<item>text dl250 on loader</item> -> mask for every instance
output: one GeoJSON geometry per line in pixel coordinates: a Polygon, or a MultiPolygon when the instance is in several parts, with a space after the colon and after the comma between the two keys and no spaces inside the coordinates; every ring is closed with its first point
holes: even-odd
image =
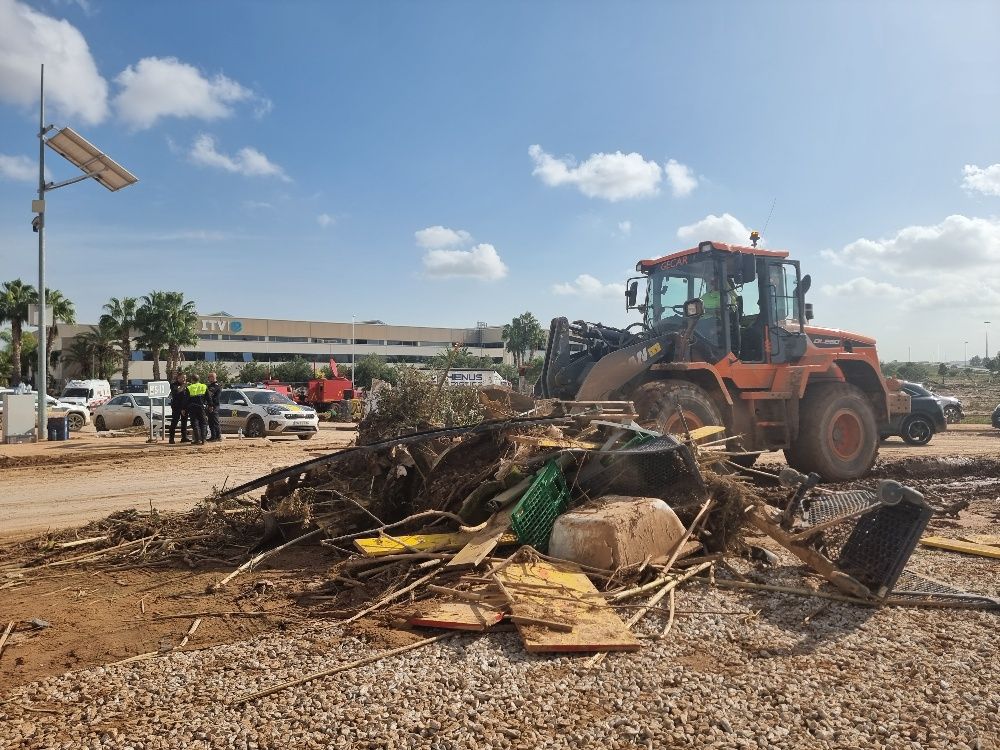
{"type": "Polygon", "coordinates": [[[815,472],[828,482],[857,478],[869,470],[877,455],[880,426],[910,411],[909,397],[881,375],[874,339],[860,335],[808,325],[813,309],[803,301],[811,282],[787,252],[757,248],[757,233],[753,233],[753,248],[706,241],[693,248],[636,264],[639,277],[628,280],[625,309],[638,309],[643,319],[625,329],[560,318],[552,320],[537,396],[583,401],[632,400],[641,421],[657,421],[660,431],[679,433],[705,425],[722,425],[747,454],[734,460],[749,466],[758,452],[783,449],[789,465],[803,472],[815,472]],[[637,304],[640,280],[646,284],[644,301],[637,304]]]}

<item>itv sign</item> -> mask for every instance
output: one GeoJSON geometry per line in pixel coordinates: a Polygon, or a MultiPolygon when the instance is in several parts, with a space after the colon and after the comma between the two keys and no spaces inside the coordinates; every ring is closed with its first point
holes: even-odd
{"type": "Polygon", "coordinates": [[[241,321],[237,320],[221,318],[200,318],[200,331],[204,333],[238,333],[242,331],[243,325],[241,321]]]}

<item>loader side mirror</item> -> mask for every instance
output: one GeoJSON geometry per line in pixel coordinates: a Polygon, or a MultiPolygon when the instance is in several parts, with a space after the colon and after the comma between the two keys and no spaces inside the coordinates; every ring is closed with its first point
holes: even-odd
{"type": "Polygon", "coordinates": [[[626,291],[626,301],[627,305],[626,309],[631,309],[635,307],[637,299],[638,289],[638,281],[634,280],[628,284],[626,291]]]}
{"type": "Polygon", "coordinates": [[[804,299],[805,294],[808,292],[811,287],[811,276],[807,273],[801,280],[800,284],[801,288],[801,293],[804,299]]]}
{"type": "Polygon", "coordinates": [[[805,320],[809,321],[813,320],[814,316],[813,303],[806,303],[804,308],[805,312],[805,320]]]}
{"type": "Polygon", "coordinates": [[[756,278],[756,256],[744,254],[739,257],[741,257],[740,272],[741,281],[743,284],[753,282],[756,278]]]}

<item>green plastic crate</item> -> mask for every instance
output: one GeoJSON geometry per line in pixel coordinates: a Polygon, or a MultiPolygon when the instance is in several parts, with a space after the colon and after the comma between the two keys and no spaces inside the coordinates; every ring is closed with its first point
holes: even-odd
{"type": "Polygon", "coordinates": [[[555,461],[549,461],[537,475],[512,512],[511,525],[519,541],[540,551],[546,551],[555,520],[566,509],[569,499],[569,490],[561,470],[555,461]]]}

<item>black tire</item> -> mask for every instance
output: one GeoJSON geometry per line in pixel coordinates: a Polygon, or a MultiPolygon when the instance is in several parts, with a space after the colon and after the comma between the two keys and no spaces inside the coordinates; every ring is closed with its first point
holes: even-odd
{"type": "Polygon", "coordinates": [[[300,440],[308,440],[313,438],[316,434],[317,433],[301,433],[297,435],[300,440]]]}
{"type": "Polygon", "coordinates": [[[949,405],[944,408],[944,413],[945,419],[948,424],[955,424],[961,422],[962,418],[962,414],[960,408],[954,405],[949,405]]]}
{"type": "Polygon", "coordinates": [[[660,432],[683,435],[685,430],[684,421],[689,429],[712,425],[726,425],[715,403],[709,394],[699,386],[681,381],[662,380],[646,383],[636,390],[632,397],[640,422],[650,423],[660,432]],[[680,418],[680,412],[684,413],[684,420],[680,418]]]}
{"type": "Polygon", "coordinates": [[[245,435],[252,438],[265,437],[266,433],[264,422],[260,416],[254,415],[248,420],[245,435]]]}
{"type": "Polygon", "coordinates": [[[138,416],[133,419],[132,426],[135,427],[142,427],[145,423],[142,417],[138,416]]]}
{"type": "Polygon", "coordinates": [[[904,419],[900,429],[900,435],[906,444],[918,446],[928,444],[933,436],[935,431],[932,423],[927,417],[917,414],[913,414],[904,419]]]}
{"type": "Polygon", "coordinates": [[[77,413],[70,412],[67,417],[69,430],[74,432],[79,431],[85,426],[85,418],[77,413]]]}
{"type": "Polygon", "coordinates": [[[803,473],[816,472],[826,481],[833,482],[855,479],[868,473],[877,456],[879,443],[877,426],[872,405],[861,390],[849,384],[839,383],[813,386],[801,402],[798,438],[784,453],[790,466],[803,473]]]}
{"type": "Polygon", "coordinates": [[[94,421],[95,429],[99,432],[107,431],[106,423],[102,416],[97,416],[94,421]]]}

